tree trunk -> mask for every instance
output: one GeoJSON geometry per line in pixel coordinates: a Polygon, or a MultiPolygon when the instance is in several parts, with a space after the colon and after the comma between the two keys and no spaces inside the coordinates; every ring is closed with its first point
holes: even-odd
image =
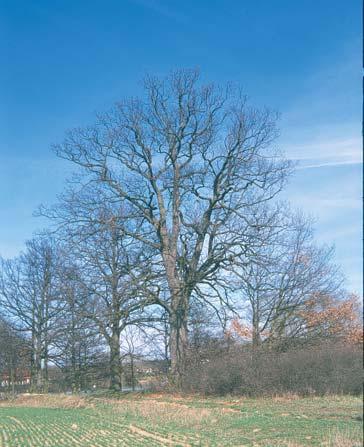
{"type": "Polygon", "coordinates": [[[110,389],[116,391],[120,391],[122,387],[121,380],[121,373],[120,350],[120,331],[115,328],[109,341],[110,353],[110,389]]]}
{"type": "Polygon", "coordinates": [[[76,393],[77,391],[76,372],[76,355],[73,337],[72,335],[71,355],[71,385],[72,393],[76,393]]]}
{"type": "Polygon", "coordinates": [[[134,362],[134,356],[132,353],[130,356],[131,378],[131,381],[132,391],[135,391],[135,379],[134,362]]]}
{"type": "Polygon", "coordinates": [[[189,295],[183,288],[176,269],[176,248],[171,252],[164,253],[164,259],[168,284],[171,297],[171,302],[169,314],[169,322],[170,330],[169,337],[170,365],[170,371],[171,379],[178,388],[181,388],[186,366],[186,357],[188,345],[188,329],[189,295]]]}
{"type": "Polygon", "coordinates": [[[43,379],[42,358],[42,344],[40,335],[37,334],[36,339],[35,356],[34,367],[35,365],[35,370],[36,378],[35,376],[36,384],[36,391],[38,392],[42,392],[44,383],[43,379]]]}
{"type": "Polygon", "coordinates": [[[252,326],[252,348],[253,352],[254,352],[259,349],[259,348],[261,344],[260,321],[260,300],[258,296],[255,301],[256,301],[253,305],[252,326]]]}
{"type": "Polygon", "coordinates": [[[31,341],[30,362],[30,392],[33,392],[37,390],[35,388],[36,384],[36,336],[34,326],[32,328],[31,341]]]}
{"type": "Polygon", "coordinates": [[[42,366],[43,388],[43,392],[48,393],[49,387],[48,365],[48,345],[46,344],[44,348],[43,356],[42,361],[42,366]]]}
{"type": "Polygon", "coordinates": [[[252,342],[252,346],[253,350],[256,350],[260,347],[261,343],[261,337],[259,325],[259,320],[256,318],[254,318],[253,321],[253,327],[252,342]]]}
{"type": "Polygon", "coordinates": [[[175,384],[179,389],[182,385],[184,376],[186,371],[186,358],[188,347],[188,330],[187,326],[188,322],[188,306],[186,300],[180,300],[179,304],[174,309],[172,305],[172,311],[170,317],[170,344],[171,375],[175,384]]]}
{"type": "Polygon", "coordinates": [[[15,383],[16,379],[15,374],[15,368],[13,363],[12,361],[10,377],[12,390],[12,396],[14,399],[15,395],[15,383]]]}
{"type": "Polygon", "coordinates": [[[259,348],[261,344],[261,339],[259,331],[257,331],[253,330],[253,334],[252,343],[253,350],[255,350],[259,348]]]}

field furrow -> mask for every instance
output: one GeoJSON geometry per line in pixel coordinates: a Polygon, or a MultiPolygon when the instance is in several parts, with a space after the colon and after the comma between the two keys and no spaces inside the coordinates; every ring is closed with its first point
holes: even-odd
{"type": "Polygon", "coordinates": [[[210,446],[283,447],[287,446],[302,447],[334,447],[343,446],[362,447],[361,412],[361,399],[343,396],[300,399],[243,399],[232,401],[224,401],[217,399],[201,399],[161,397],[159,401],[147,396],[138,399],[128,398],[117,400],[81,400],[75,403],[75,408],[61,406],[71,403],[65,396],[59,396],[59,406],[55,395],[43,398],[20,400],[0,405],[0,447],[206,447],[210,446]]]}

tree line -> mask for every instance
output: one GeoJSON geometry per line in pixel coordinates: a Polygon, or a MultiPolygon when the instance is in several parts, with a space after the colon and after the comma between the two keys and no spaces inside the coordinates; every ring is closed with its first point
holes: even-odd
{"type": "MultiPolygon", "coordinates": [[[[121,389],[122,339],[130,328],[136,328],[149,345],[157,344],[169,364],[169,380],[180,388],[188,374],[188,357],[200,323],[207,331],[249,340],[254,351],[263,345],[284,347],[287,343],[328,336],[356,337],[358,329],[354,301],[343,289],[343,276],[333,261],[333,248],[315,244],[311,219],[278,198],[295,166],[277,149],[277,114],[267,109],[253,109],[238,88],[202,84],[197,71],[179,70],[162,79],[149,76],[143,82],[143,96],[121,101],[107,112],[98,115],[93,125],[68,131],[63,142],[53,147],[57,156],[70,162],[76,170],[54,206],[40,206],[37,214],[50,219],[50,227],[27,242],[24,251],[14,259],[0,261],[0,312],[5,330],[29,353],[31,381],[35,389],[46,389],[49,363],[71,371],[73,385],[81,383],[82,371],[101,353],[108,355],[110,388],[121,389]]],[[[7,346],[6,337],[1,337],[1,344],[7,346]]]]}

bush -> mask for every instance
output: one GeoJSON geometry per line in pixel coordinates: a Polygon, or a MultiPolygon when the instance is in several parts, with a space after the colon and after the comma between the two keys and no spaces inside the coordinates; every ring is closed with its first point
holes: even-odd
{"type": "Polygon", "coordinates": [[[301,348],[284,352],[276,352],[270,349],[263,348],[253,353],[249,346],[219,346],[207,347],[197,352],[191,352],[186,376],[184,382],[184,390],[188,392],[199,392],[207,395],[212,394],[221,395],[225,394],[268,395],[291,393],[302,395],[345,394],[352,394],[356,395],[362,393],[362,352],[359,347],[330,344],[326,343],[318,346],[301,348]]]}

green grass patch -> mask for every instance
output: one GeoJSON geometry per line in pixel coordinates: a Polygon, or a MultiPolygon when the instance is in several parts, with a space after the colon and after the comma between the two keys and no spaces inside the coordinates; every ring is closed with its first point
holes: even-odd
{"type": "Polygon", "coordinates": [[[0,410],[0,447],[59,447],[176,446],[252,446],[257,447],[282,446],[293,447],[304,446],[357,447],[362,446],[362,402],[360,398],[340,396],[316,398],[298,398],[294,397],[263,399],[227,399],[173,396],[169,395],[129,395],[118,399],[102,398],[80,398],[79,403],[64,396],[38,398],[34,406],[31,398],[1,405],[0,410]]]}

